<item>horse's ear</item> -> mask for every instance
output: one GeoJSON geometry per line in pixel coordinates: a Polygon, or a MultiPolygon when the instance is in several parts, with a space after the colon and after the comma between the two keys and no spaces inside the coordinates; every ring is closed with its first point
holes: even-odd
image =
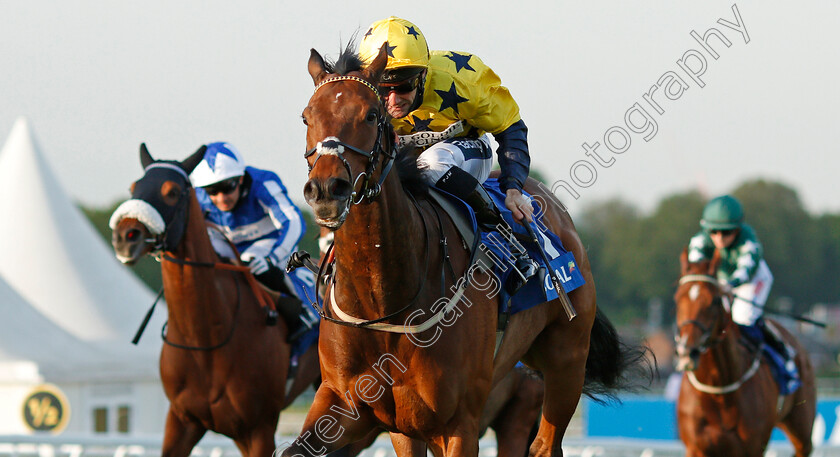
{"type": "Polygon", "coordinates": [[[689,265],[688,256],[688,251],[687,247],[684,247],[681,253],[680,257],[681,275],[683,275],[687,274],[688,269],[689,265]]]}
{"type": "Polygon", "coordinates": [[[205,152],[207,148],[207,145],[203,145],[190,156],[182,161],[181,162],[181,166],[189,175],[201,161],[204,157],[205,152]]]}
{"type": "Polygon", "coordinates": [[[381,75],[385,69],[387,62],[387,52],[388,42],[386,41],[380,49],[376,57],[365,69],[363,73],[368,80],[376,82],[380,80],[381,75]]]}
{"type": "Polygon", "coordinates": [[[145,143],[141,143],[140,148],[140,158],[141,164],[144,169],[154,162],[155,160],[153,159],[146,146],[145,143]]]}
{"type": "Polygon", "coordinates": [[[308,69],[309,73],[312,78],[315,85],[318,85],[320,82],[327,74],[324,61],[320,54],[312,47],[308,65],[308,69]]]}
{"type": "Polygon", "coordinates": [[[712,276],[716,276],[719,267],[721,263],[721,255],[719,250],[715,249],[711,260],[709,266],[708,275],[712,276]]]}

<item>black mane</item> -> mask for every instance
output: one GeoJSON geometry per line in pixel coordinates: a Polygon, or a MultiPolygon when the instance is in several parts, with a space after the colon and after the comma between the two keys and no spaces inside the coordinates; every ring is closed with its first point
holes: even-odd
{"type": "Polygon", "coordinates": [[[356,46],[354,35],[348,42],[335,61],[329,60],[325,61],[325,68],[327,72],[331,74],[346,75],[351,72],[362,70],[364,63],[355,50],[356,46]]]}

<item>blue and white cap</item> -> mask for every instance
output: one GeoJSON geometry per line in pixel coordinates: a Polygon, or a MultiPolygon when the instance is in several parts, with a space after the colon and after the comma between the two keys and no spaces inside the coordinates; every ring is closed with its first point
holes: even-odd
{"type": "Polygon", "coordinates": [[[216,142],[208,145],[204,157],[190,175],[190,179],[194,187],[203,187],[211,185],[227,179],[244,175],[246,166],[239,151],[231,144],[223,142],[216,142]]]}

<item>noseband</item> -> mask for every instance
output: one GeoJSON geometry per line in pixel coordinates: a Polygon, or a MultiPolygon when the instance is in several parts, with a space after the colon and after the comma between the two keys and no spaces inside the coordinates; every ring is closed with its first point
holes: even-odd
{"type": "MultiPolygon", "coordinates": [[[[353,204],[359,204],[366,199],[371,201],[380,194],[382,185],[393,165],[395,156],[394,146],[395,142],[391,137],[387,148],[382,147],[386,131],[392,132],[389,120],[382,113],[382,107],[381,103],[376,113],[377,119],[377,134],[375,142],[371,151],[366,151],[345,143],[338,138],[333,136],[327,137],[305,152],[304,159],[316,154],[315,162],[308,166],[310,174],[320,158],[325,155],[337,156],[342,162],[349,176],[353,182],[353,191],[347,202],[345,212],[353,204]],[[366,169],[355,177],[349,163],[343,155],[346,150],[360,154],[368,158],[366,169]],[[371,184],[370,180],[376,169],[376,165],[380,154],[386,158],[383,170],[378,182],[371,184]],[[360,181],[361,185],[359,192],[355,190],[360,181]]],[[[362,84],[373,92],[378,99],[380,99],[378,91],[370,82],[355,76],[337,76],[324,80],[316,86],[315,93],[323,86],[329,83],[343,81],[355,81],[362,84]]]]}

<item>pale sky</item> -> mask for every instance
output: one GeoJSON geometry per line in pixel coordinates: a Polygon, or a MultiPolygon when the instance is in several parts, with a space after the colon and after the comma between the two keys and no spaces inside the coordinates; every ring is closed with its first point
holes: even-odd
{"type": "MultiPolygon", "coordinates": [[[[71,197],[87,205],[102,206],[128,197],[127,186],[140,176],[138,145],[145,141],[154,157],[183,159],[203,143],[226,140],[237,146],[250,164],[278,172],[294,200],[303,206],[305,128],[299,119],[314,86],[305,68],[311,47],[332,58],[355,31],[365,30],[372,21],[394,14],[414,22],[424,33],[431,48],[472,52],[493,68],[518,101],[529,135],[533,165],[553,184],[564,179],[581,195],[576,201],[561,189],[555,192],[571,210],[618,195],[648,210],[665,195],[698,187],[711,195],[729,191],[743,180],[761,177],[781,181],[797,189],[808,210],[840,212],[838,134],[840,81],[840,2],[824,0],[801,3],[786,1],[629,2],[487,1],[248,1],[0,0],[0,137],[4,141],[17,116],[28,116],[43,152],[71,197]],[[637,102],[657,124],[656,134],[632,132],[624,115],[637,102]],[[732,45],[708,38],[716,60],[689,34],[693,30],[702,36],[714,26],[732,45]],[[685,64],[696,70],[706,60],[702,89],[677,63],[688,52],[685,64]],[[616,148],[622,146],[622,130],[632,141],[626,151],[617,155],[603,145],[606,131],[616,148]],[[608,168],[585,154],[582,143],[600,142],[599,158],[608,168]],[[718,22],[738,23],[733,6],[737,4],[745,34],[718,22]],[[663,86],[649,98],[664,112],[658,113],[644,96],[658,81],[663,86]],[[673,97],[670,101],[663,92],[670,83],[673,97]],[[676,78],[689,86],[682,92],[676,78]]],[[[640,126],[645,122],[638,111],[628,121],[640,126]]]]}

